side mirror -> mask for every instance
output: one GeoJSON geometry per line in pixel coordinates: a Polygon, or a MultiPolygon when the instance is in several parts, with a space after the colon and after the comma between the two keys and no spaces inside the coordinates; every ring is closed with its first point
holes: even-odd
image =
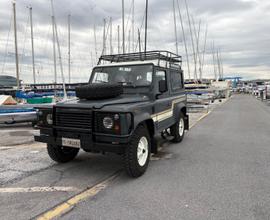
{"type": "Polygon", "coordinates": [[[167,91],[167,84],[166,80],[160,80],[159,83],[159,92],[162,93],[168,92],[167,91]]]}

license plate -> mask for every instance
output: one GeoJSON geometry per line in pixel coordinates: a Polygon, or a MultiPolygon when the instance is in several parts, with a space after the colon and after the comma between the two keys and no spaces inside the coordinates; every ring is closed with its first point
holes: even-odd
{"type": "Polygon", "coordinates": [[[79,139],[78,139],[62,138],[62,146],[68,147],[79,148],[81,147],[81,143],[79,139]]]}

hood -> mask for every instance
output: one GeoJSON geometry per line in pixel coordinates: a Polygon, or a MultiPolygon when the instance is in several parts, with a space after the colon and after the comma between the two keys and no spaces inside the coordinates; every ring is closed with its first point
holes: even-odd
{"type": "Polygon", "coordinates": [[[57,103],[56,106],[59,107],[67,107],[78,108],[78,107],[82,108],[86,108],[101,109],[106,106],[118,105],[127,104],[131,104],[138,103],[142,102],[149,101],[149,97],[148,96],[140,95],[124,95],[110,99],[96,100],[84,100],[76,99],[68,100],[64,102],[57,103]]]}

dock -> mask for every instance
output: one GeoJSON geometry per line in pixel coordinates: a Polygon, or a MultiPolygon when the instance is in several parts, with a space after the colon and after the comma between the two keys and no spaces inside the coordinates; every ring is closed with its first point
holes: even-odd
{"type": "MultiPolygon", "coordinates": [[[[168,215],[173,219],[269,219],[270,213],[270,168],[270,106],[249,95],[234,95],[230,99],[216,106],[211,111],[191,116],[192,120],[192,128],[187,132],[185,140],[180,144],[162,143],[159,155],[153,157],[147,174],[136,180],[131,180],[124,175],[120,157],[112,155],[94,155],[81,152],[77,159],[69,164],[57,165],[51,161],[47,155],[45,145],[29,141],[21,144],[17,143],[0,144],[0,195],[1,199],[0,210],[0,215],[8,219],[51,219],[50,216],[56,216],[62,219],[117,219],[121,213],[121,219],[168,219],[168,215]]],[[[15,139],[36,132],[25,125],[15,131],[9,131],[8,127],[1,127],[0,132],[2,136],[10,135],[15,139]]]]}

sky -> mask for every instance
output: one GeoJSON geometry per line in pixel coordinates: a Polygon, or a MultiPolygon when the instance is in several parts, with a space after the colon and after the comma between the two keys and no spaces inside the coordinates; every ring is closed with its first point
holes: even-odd
{"type": "MultiPolygon", "coordinates": [[[[246,79],[255,79],[270,78],[270,0],[187,0],[191,16],[194,20],[193,33],[195,28],[198,34],[200,25],[199,51],[204,52],[204,37],[208,25],[208,32],[206,44],[204,65],[202,73],[204,78],[214,78],[213,49],[213,44],[216,52],[219,49],[224,71],[224,76],[240,76],[246,79]]],[[[113,53],[118,53],[118,36],[117,27],[120,26],[120,37],[122,42],[122,0],[101,0],[97,1],[91,0],[54,0],[54,8],[65,81],[68,82],[68,17],[70,13],[71,27],[71,82],[86,82],[89,78],[91,72],[103,50],[103,36],[104,18],[106,22],[106,48],[105,53],[110,53],[110,30],[108,25],[111,17],[112,21],[112,47],[113,53]]],[[[36,75],[37,83],[52,83],[54,79],[51,0],[16,0],[19,60],[20,70],[20,78],[26,83],[33,83],[31,44],[29,9],[30,5],[33,10],[33,20],[35,53],[36,75]]],[[[176,41],[174,28],[173,5],[173,0],[149,0],[148,31],[147,50],[168,50],[176,53],[176,41]]],[[[8,75],[15,76],[14,34],[13,25],[12,0],[0,0],[0,75],[8,75]]],[[[138,50],[138,30],[141,30],[142,46],[144,37],[144,22],[145,0],[134,0],[135,22],[134,26],[135,32],[133,42],[132,31],[132,0],[125,0],[125,19],[126,51],[132,52],[134,48],[138,50]]],[[[185,77],[189,77],[184,46],[183,34],[180,23],[179,9],[183,18],[183,23],[190,63],[190,76],[194,77],[194,71],[192,43],[187,14],[185,8],[184,0],[178,0],[179,8],[176,2],[176,13],[178,52],[183,58],[183,66],[185,77]]],[[[58,82],[62,81],[58,53],[57,58],[57,70],[58,82]]]]}

